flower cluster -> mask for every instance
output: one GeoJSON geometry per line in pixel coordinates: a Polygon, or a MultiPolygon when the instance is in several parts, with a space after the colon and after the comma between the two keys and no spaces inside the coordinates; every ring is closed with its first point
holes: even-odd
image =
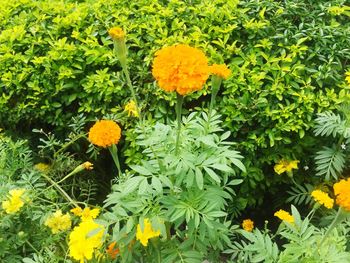
{"type": "Polygon", "coordinates": [[[334,193],[336,197],[336,202],[339,206],[345,210],[350,212],[350,178],[346,179],[345,181],[345,179],[341,180],[333,185],[334,193]]]}
{"type": "Polygon", "coordinates": [[[54,235],[55,234],[56,234],[62,231],[63,231],[67,230],[71,228],[71,219],[69,214],[62,214],[62,212],[61,210],[57,210],[54,214],[45,221],[44,225],[49,227],[54,235]]]}
{"type": "Polygon", "coordinates": [[[77,226],[72,231],[69,236],[69,247],[70,251],[69,252],[71,257],[84,263],[86,258],[86,260],[91,260],[96,249],[100,248],[102,245],[102,239],[105,231],[104,227],[98,224],[92,220],[83,221],[77,226]]]}
{"type": "Polygon", "coordinates": [[[242,224],[242,228],[247,231],[250,232],[254,229],[254,222],[250,219],[246,219],[244,220],[243,220],[242,224]]]}
{"type": "Polygon", "coordinates": [[[120,139],[121,135],[121,130],[117,123],[111,120],[100,120],[95,123],[91,128],[88,135],[89,141],[95,145],[106,148],[107,147],[111,146],[118,143],[120,139]]]}
{"type": "Polygon", "coordinates": [[[274,166],[274,170],[277,174],[281,174],[285,172],[291,172],[293,168],[294,169],[298,169],[298,165],[299,161],[297,160],[291,160],[293,161],[285,160],[281,160],[274,166]]]}
{"type": "Polygon", "coordinates": [[[194,91],[200,90],[208,79],[210,72],[208,64],[208,59],[202,51],[184,44],[181,44],[163,48],[156,52],[152,72],[153,75],[162,89],[168,92],[175,91],[181,95],[186,95],[194,91]]]}
{"type": "Polygon", "coordinates": [[[143,246],[147,246],[148,244],[148,240],[152,238],[157,237],[160,235],[160,231],[159,230],[155,231],[152,228],[152,226],[148,218],[144,219],[144,227],[142,231],[140,224],[137,225],[137,228],[136,239],[140,241],[143,246]]]}
{"type": "Polygon", "coordinates": [[[38,164],[34,165],[34,168],[39,171],[43,173],[47,173],[50,169],[50,165],[45,163],[36,163],[38,164]]]}
{"type": "Polygon", "coordinates": [[[281,209],[280,210],[274,213],[274,216],[278,217],[280,219],[289,223],[294,223],[294,217],[289,213],[288,212],[281,209]]]}
{"type": "Polygon", "coordinates": [[[331,209],[332,208],[334,204],[334,200],[333,199],[329,197],[329,195],[321,190],[314,190],[311,194],[315,201],[322,205],[323,205],[327,208],[331,209]]]}
{"type": "Polygon", "coordinates": [[[23,196],[24,192],[25,194],[25,189],[13,189],[9,191],[9,199],[2,202],[2,208],[7,212],[5,213],[12,214],[18,212],[23,206],[24,205],[23,196]]]}

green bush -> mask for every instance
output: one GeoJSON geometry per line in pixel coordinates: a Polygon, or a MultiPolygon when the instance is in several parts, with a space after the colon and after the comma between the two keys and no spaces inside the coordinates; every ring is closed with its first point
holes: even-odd
{"type": "MultiPolygon", "coordinates": [[[[247,178],[239,193],[251,204],[262,202],[262,195],[268,187],[271,192],[278,189],[271,186],[285,179],[273,178],[263,181],[267,175],[273,173],[270,165],[282,158],[307,159],[302,152],[312,144],[308,131],[313,125],[312,120],[316,113],[325,110],[331,110],[345,99],[349,88],[343,81],[349,58],[350,35],[349,10],[333,8],[343,6],[346,1],[309,1],[305,0],[285,1],[238,1],[210,0],[200,1],[163,1],[143,0],[131,2],[106,0],[86,1],[33,1],[29,0],[13,1],[0,0],[2,8],[0,12],[0,92],[0,123],[6,127],[38,127],[42,125],[50,125],[62,129],[73,116],[83,113],[90,119],[119,111],[130,96],[120,67],[113,53],[112,42],[106,31],[113,26],[120,26],[127,31],[127,40],[132,79],[145,110],[157,118],[174,118],[174,111],[168,108],[168,103],[175,103],[173,97],[156,88],[150,71],[154,52],[165,45],[177,43],[187,43],[203,49],[211,59],[211,63],[226,63],[233,71],[232,77],[227,80],[220,94],[219,112],[225,117],[224,124],[230,128],[239,144],[239,148],[246,157],[247,178]],[[256,189],[257,196],[250,196],[251,189],[256,189]]],[[[207,88],[192,97],[193,100],[208,93],[207,88]]],[[[194,100],[193,105],[208,107],[199,100],[194,100]]]]}

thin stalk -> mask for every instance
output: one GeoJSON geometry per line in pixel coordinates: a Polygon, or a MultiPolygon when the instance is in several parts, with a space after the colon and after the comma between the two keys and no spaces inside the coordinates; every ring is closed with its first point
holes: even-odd
{"type": "Polygon", "coordinates": [[[117,168],[119,176],[121,176],[122,175],[121,170],[120,164],[118,156],[118,152],[117,148],[115,144],[114,144],[110,147],[108,147],[109,150],[112,156],[114,162],[117,168]]]}
{"type": "Polygon", "coordinates": [[[76,207],[78,207],[78,204],[63,190],[56,182],[46,175],[47,174],[42,173],[42,176],[54,186],[62,195],[65,199],[76,207]]]}
{"type": "Polygon", "coordinates": [[[216,101],[216,97],[220,88],[221,82],[222,82],[222,78],[218,76],[214,75],[212,77],[212,83],[211,98],[209,110],[209,115],[208,119],[210,119],[212,112],[212,111],[215,106],[216,101]]]}
{"type": "Polygon", "coordinates": [[[58,151],[54,153],[54,157],[55,157],[61,152],[67,148],[69,146],[81,138],[86,136],[86,133],[82,134],[77,135],[73,140],[72,140],[63,145],[58,151]]]}
{"type": "Polygon", "coordinates": [[[330,233],[335,227],[338,223],[342,221],[344,215],[341,208],[339,207],[338,211],[336,215],[336,216],[332,222],[330,226],[326,232],[324,236],[319,245],[320,247],[322,244],[326,239],[330,233]]]}
{"type": "Polygon", "coordinates": [[[184,97],[181,95],[177,93],[177,102],[176,106],[177,124],[177,135],[176,140],[175,153],[177,156],[179,149],[179,145],[181,129],[181,120],[182,106],[184,97]]]}

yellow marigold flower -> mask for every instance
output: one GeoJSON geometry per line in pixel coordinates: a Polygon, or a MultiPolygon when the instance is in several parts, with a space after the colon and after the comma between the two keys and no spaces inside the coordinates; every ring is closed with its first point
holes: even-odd
{"type": "Polygon", "coordinates": [[[291,169],[298,169],[298,165],[299,161],[297,160],[290,161],[286,160],[281,160],[274,166],[274,170],[277,174],[281,174],[285,172],[289,172],[293,170],[291,169]]]}
{"type": "Polygon", "coordinates": [[[106,148],[107,147],[111,146],[118,143],[120,139],[121,135],[121,130],[118,124],[111,120],[100,120],[102,121],[97,121],[91,128],[88,135],[89,141],[95,145],[106,148]]]}
{"type": "Polygon", "coordinates": [[[290,223],[294,223],[294,217],[289,213],[288,212],[281,209],[280,210],[274,213],[274,216],[278,217],[280,219],[290,223]]]}
{"type": "Polygon", "coordinates": [[[82,164],[85,170],[92,170],[93,168],[93,164],[92,163],[87,161],[88,162],[85,162],[82,164]]]}
{"type": "Polygon", "coordinates": [[[110,29],[109,28],[108,32],[110,36],[113,40],[117,40],[124,39],[125,37],[125,32],[121,29],[123,28],[118,27],[114,27],[110,29]]]}
{"type": "Polygon", "coordinates": [[[50,167],[50,165],[45,163],[36,163],[38,164],[34,165],[34,168],[39,171],[43,173],[47,173],[49,171],[50,167]]]}
{"type": "Polygon", "coordinates": [[[335,6],[331,6],[327,8],[328,13],[330,13],[330,14],[335,16],[340,15],[346,11],[346,8],[345,7],[335,6]]]}
{"type": "Polygon", "coordinates": [[[139,115],[137,109],[136,103],[132,100],[130,101],[125,105],[124,110],[125,111],[127,112],[129,117],[131,116],[138,117],[139,117],[139,115]]]}
{"type": "Polygon", "coordinates": [[[137,225],[136,239],[140,241],[143,246],[147,246],[148,244],[148,240],[152,238],[157,237],[160,235],[160,231],[159,230],[155,231],[152,228],[152,226],[148,218],[144,219],[144,228],[142,232],[140,224],[137,225]]]}
{"type": "Polygon", "coordinates": [[[200,90],[208,79],[210,71],[208,64],[208,59],[202,51],[184,44],[181,44],[163,48],[156,52],[153,64],[152,73],[161,88],[167,92],[171,92],[175,91],[181,95],[186,95],[194,91],[200,90]]]}
{"type": "Polygon", "coordinates": [[[17,212],[23,207],[24,203],[22,199],[24,199],[22,197],[25,191],[25,189],[13,189],[9,191],[9,199],[2,202],[2,207],[8,214],[12,214],[17,212]]]}
{"type": "Polygon", "coordinates": [[[247,231],[250,232],[254,229],[254,222],[250,219],[246,219],[244,220],[243,220],[242,224],[242,228],[247,231]]]}
{"type": "Polygon", "coordinates": [[[333,199],[329,197],[329,195],[321,190],[314,190],[311,194],[311,195],[314,199],[314,200],[322,205],[323,205],[327,208],[331,209],[333,207],[334,201],[333,199]]]}
{"type": "Polygon", "coordinates": [[[220,77],[224,79],[227,79],[231,73],[231,70],[225,65],[227,64],[214,64],[210,66],[210,71],[211,73],[220,77]]]}
{"type": "Polygon", "coordinates": [[[88,207],[86,207],[83,209],[79,207],[77,207],[70,210],[74,215],[81,217],[82,221],[86,221],[89,220],[94,219],[99,215],[100,211],[100,209],[98,208],[91,209],[88,207]]]}
{"type": "Polygon", "coordinates": [[[100,248],[102,244],[102,239],[105,231],[104,227],[91,220],[81,222],[78,226],[77,225],[69,235],[69,250],[70,256],[76,260],[78,260],[83,263],[87,260],[91,260],[96,249],[100,248]]]}
{"type": "Polygon", "coordinates": [[[345,179],[341,180],[333,185],[334,193],[336,197],[336,204],[337,204],[345,210],[349,212],[350,212],[350,178],[346,179],[345,181],[345,179]]]}
{"type": "Polygon", "coordinates": [[[51,230],[53,234],[59,233],[59,232],[67,230],[71,228],[71,219],[69,214],[62,214],[62,212],[61,210],[57,210],[54,214],[45,221],[44,225],[49,227],[51,230]]]}
{"type": "Polygon", "coordinates": [[[350,84],[350,70],[346,72],[345,75],[346,75],[345,79],[347,82],[349,86],[350,84]]]}

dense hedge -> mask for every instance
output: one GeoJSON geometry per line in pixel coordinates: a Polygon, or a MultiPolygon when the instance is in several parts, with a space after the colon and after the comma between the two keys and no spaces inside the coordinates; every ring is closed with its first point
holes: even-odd
{"type": "MultiPolygon", "coordinates": [[[[62,129],[72,116],[82,113],[92,118],[119,111],[121,107],[130,97],[117,61],[112,52],[112,42],[107,33],[108,27],[122,26],[127,32],[132,79],[145,108],[156,116],[174,115],[167,106],[172,98],[155,87],[150,71],[151,63],[155,51],[165,45],[176,43],[188,43],[204,50],[213,63],[227,63],[233,72],[232,77],[226,81],[220,97],[219,109],[224,116],[226,125],[233,131],[246,158],[248,180],[241,190],[247,193],[249,189],[258,187],[264,190],[275,178],[260,184],[274,162],[283,157],[304,158],[299,153],[308,141],[293,143],[293,139],[303,138],[312,125],[311,121],[316,112],[332,108],[346,97],[348,87],[344,83],[344,72],[348,66],[350,39],[349,13],[332,11],[331,6],[340,6],[346,1],[309,1],[303,0],[287,1],[259,0],[251,1],[221,0],[175,1],[148,0],[130,1],[100,0],[88,1],[34,1],[30,0],[12,1],[0,0],[0,78],[0,124],[5,127],[51,125],[62,129]]],[[[251,197],[250,202],[255,202],[256,198],[251,197]]],[[[206,88],[201,95],[208,93],[206,88]]]]}

